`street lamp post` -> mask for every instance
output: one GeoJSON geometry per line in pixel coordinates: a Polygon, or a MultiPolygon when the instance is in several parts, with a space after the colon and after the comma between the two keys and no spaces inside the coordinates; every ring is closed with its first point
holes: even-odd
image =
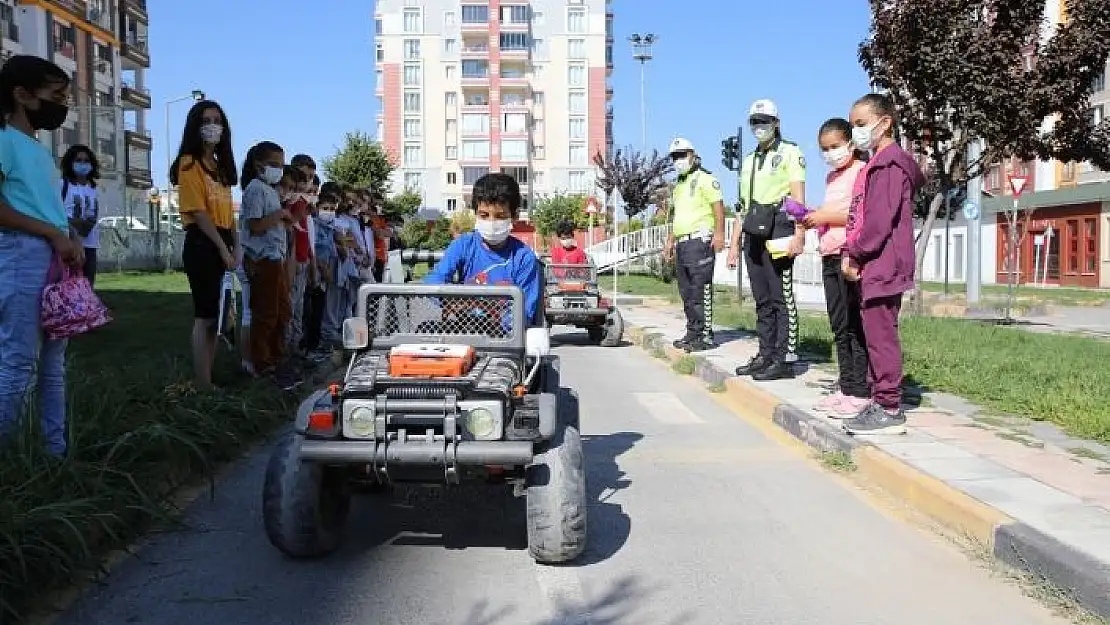
{"type": "Polygon", "coordinates": [[[166,160],[167,164],[165,188],[168,193],[172,186],[170,179],[170,171],[173,159],[172,146],[170,135],[170,111],[171,105],[180,102],[189,100],[200,101],[206,98],[204,91],[195,88],[189,95],[183,96],[169,100],[165,104],[165,125],[166,129],[165,144],[166,160]]]}
{"type": "Polygon", "coordinates": [[[658,40],[658,36],[652,33],[643,34],[635,33],[628,37],[633,46],[633,58],[640,62],[640,93],[642,140],[642,149],[647,150],[647,124],[646,101],[646,63],[653,59],[652,45],[658,40]]]}

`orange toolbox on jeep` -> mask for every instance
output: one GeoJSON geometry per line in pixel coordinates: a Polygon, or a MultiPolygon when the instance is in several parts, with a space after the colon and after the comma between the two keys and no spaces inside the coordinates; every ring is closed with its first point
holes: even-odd
{"type": "Polygon", "coordinates": [[[395,346],[390,350],[389,361],[389,375],[396,378],[413,377],[431,378],[460,377],[467,375],[473,367],[477,357],[475,349],[471,346],[463,345],[412,344],[395,346]]]}

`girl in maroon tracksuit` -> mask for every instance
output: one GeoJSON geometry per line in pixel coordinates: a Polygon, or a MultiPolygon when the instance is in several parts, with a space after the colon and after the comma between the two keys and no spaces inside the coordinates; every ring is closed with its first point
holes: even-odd
{"type": "Polygon", "coordinates": [[[869,378],[872,402],[853,418],[844,422],[844,429],[851,434],[905,434],[906,418],[901,406],[903,369],[898,323],[903,294],[914,286],[915,254],[913,225],[914,193],[924,182],[924,176],[914,159],[894,141],[895,110],[889,96],[870,94],[856,102],[849,117],[853,127],[853,142],[858,149],[871,151],[872,155],[852,203],[847,227],[844,266],[847,279],[859,281],[861,302],[860,312],[869,360],[869,378]]]}

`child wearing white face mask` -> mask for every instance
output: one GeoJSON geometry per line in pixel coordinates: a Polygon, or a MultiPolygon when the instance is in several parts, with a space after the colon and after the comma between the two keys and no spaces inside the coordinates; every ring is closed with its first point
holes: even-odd
{"type": "Polygon", "coordinates": [[[424,283],[443,284],[451,282],[454,276],[461,276],[463,283],[483,285],[517,285],[523,290],[526,323],[536,325],[540,320],[539,304],[542,287],[540,264],[534,252],[524,243],[511,235],[513,221],[518,217],[522,199],[518,183],[510,176],[502,173],[490,173],[478,179],[473,186],[472,201],[476,220],[473,232],[461,235],[450,244],[440,261],[425,278],[424,283]]]}

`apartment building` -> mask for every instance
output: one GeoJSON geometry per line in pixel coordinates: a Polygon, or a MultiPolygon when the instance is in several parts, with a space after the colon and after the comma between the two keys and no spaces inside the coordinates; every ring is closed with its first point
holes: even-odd
{"type": "Polygon", "coordinates": [[[556,192],[592,193],[596,183],[592,155],[612,149],[611,73],[612,69],[612,19],[607,0],[380,0],[375,15],[376,87],[380,105],[376,135],[397,164],[393,186],[420,190],[428,208],[450,212],[467,205],[470,188],[479,177],[493,170],[511,174],[521,185],[528,205],[544,194],[556,192]]]}
{"type": "Polygon", "coordinates": [[[4,60],[15,54],[30,54],[50,59],[73,76],[71,112],[63,127],[42,135],[59,161],[69,147],[76,144],[86,144],[96,152],[101,168],[100,192],[104,216],[141,213],[151,186],[150,165],[151,140],[144,118],[151,105],[151,95],[144,85],[144,72],[151,65],[146,45],[146,0],[0,0],[0,57],[4,60]]]}

